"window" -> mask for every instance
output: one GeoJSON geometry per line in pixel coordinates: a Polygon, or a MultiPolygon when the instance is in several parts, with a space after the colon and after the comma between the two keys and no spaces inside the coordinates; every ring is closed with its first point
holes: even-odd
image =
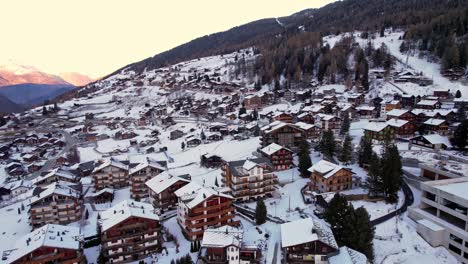
{"type": "Polygon", "coordinates": [[[449,249],[455,253],[459,255],[461,254],[461,250],[457,247],[451,244],[449,244],[449,249]]]}
{"type": "Polygon", "coordinates": [[[321,261],[327,261],[327,256],[321,256],[321,261]]]}

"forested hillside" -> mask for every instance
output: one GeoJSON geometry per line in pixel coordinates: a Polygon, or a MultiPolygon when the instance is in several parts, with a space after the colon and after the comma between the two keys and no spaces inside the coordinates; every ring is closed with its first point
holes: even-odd
{"type": "MultiPolygon", "coordinates": [[[[259,50],[265,53],[267,45],[271,47],[279,41],[281,46],[288,47],[293,42],[310,46],[304,39],[317,39],[317,35],[313,34],[304,36],[298,36],[296,42],[294,35],[301,35],[305,32],[318,32],[322,35],[336,34],[341,32],[358,30],[369,32],[381,31],[385,28],[396,27],[410,30],[413,41],[421,40],[423,35],[427,33],[427,24],[442,24],[441,28],[451,28],[454,22],[444,19],[435,22],[440,17],[449,17],[454,14],[464,14],[462,10],[467,6],[468,0],[346,0],[336,2],[319,9],[308,9],[287,17],[279,18],[280,23],[275,19],[265,19],[246,24],[226,31],[199,38],[175,48],[139,62],[123,67],[138,72],[158,68],[162,66],[200,57],[231,52],[238,49],[253,46],[263,46],[259,50]],[[420,34],[416,32],[426,32],[420,34]]],[[[462,23],[458,23],[457,36],[466,31],[466,20],[461,19],[462,23]]],[[[448,34],[441,34],[437,37],[448,43],[450,38],[448,34]]],[[[436,53],[441,57],[445,50],[440,50],[436,53]]],[[[294,70],[288,69],[290,73],[294,70]]]]}

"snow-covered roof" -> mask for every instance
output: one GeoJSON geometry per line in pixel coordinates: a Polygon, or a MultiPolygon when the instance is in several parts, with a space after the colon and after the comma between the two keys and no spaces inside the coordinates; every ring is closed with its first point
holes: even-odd
{"type": "Polygon", "coordinates": [[[468,187],[468,182],[464,179],[463,181],[455,182],[451,182],[448,179],[446,184],[440,184],[434,185],[432,186],[444,192],[448,193],[457,197],[464,198],[462,199],[468,200],[468,191],[467,193],[468,187]]]}
{"type": "Polygon", "coordinates": [[[139,163],[134,167],[129,169],[129,175],[135,174],[135,173],[140,171],[148,167],[154,168],[163,171],[166,169],[163,165],[162,162],[159,162],[148,158],[143,162],[139,163]]]}
{"type": "Polygon", "coordinates": [[[403,126],[408,123],[408,121],[399,119],[394,119],[396,118],[389,120],[388,119],[387,124],[393,127],[398,127],[398,128],[403,126]]]}
{"type": "Polygon", "coordinates": [[[113,194],[114,192],[114,190],[110,188],[103,188],[105,189],[101,189],[100,191],[93,193],[87,196],[90,197],[97,197],[105,193],[109,193],[113,194]]]}
{"type": "Polygon", "coordinates": [[[7,260],[9,263],[13,262],[30,253],[42,247],[46,247],[67,249],[76,250],[80,249],[80,245],[79,238],[80,234],[79,227],[57,225],[53,224],[47,224],[18,239],[15,244],[15,248],[7,260]]]}
{"type": "Polygon", "coordinates": [[[284,148],[285,149],[284,147],[279,145],[275,143],[271,143],[271,144],[261,149],[262,152],[269,156],[284,148]]]}
{"type": "Polygon", "coordinates": [[[209,187],[204,187],[199,184],[194,182],[190,182],[190,183],[181,188],[175,192],[175,195],[181,199],[185,204],[188,208],[192,208],[196,206],[205,200],[213,196],[221,196],[226,198],[233,199],[233,197],[224,193],[209,187]]]}
{"type": "Polygon", "coordinates": [[[106,160],[98,166],[93,170],[93,173],[97,172],[109,166],[117,167],[118,168],[124,170],[128,170],[128,165],[124,164],[123,162],[118,160],[114,158],[111,158],[106,160]]]}
{"type": "Polygon", "coordinates": [[[444,123],[445,121],[445,120],[433,118],[431,118],[424,122],[425,126],[426,125],[438,126],[444,123]]]}
{"type": "Polygon", "coordinates": [[[336,255],[331,256],[328,260],[328,264],[367,264],[368,260],[366,256],[362,253],[354,250],[345,246],[344,246],[339,249],[339,253],[336,255]]]}
{"type": "MultiPolygon", "coordinates": [[[[423,135],[422,137],[428,141],[430,143],[435,145],[439,144],[443,144],[448,147],[451,148],[452,146],[448,138],[444,136],[442,136],[438,134],[431,134],[429,135],[423,135]]],[[[416,138],[419,137],[418,135],[416,138]]]]}
{"type": "Polygon", "coordinates": [[[69,171],[64,170],[59,168],[57,168],[48,172],[47,174],[37,177],[31,181],[34,185],[35,184],[42,181],[54,176],[58,176],[62,178],[67,179],[71,181],[73,181],[76,179],[76,175],[75,175],[69,171]]]}
{"type": "MultiPolygon", "coordinates": [[[[37,190],[38,193],[34,195],[31,199],[31,204],[32,204],[42,199],[51,195],[55,194],[68,197],[79,198],[81,193],[77,190],[72,188],[65,183],[67,182],[62,182],[58,181],[60,182],[55,182],[48,185],[43,188],[39,187],[35,187],[37,188],[41,188],[37,190]]],[[[36,192],[36,189],[33,191],[36,192]]]]}
{"type": "Polygon", "coordinates": [[[211,228],[204,231],[202,242],[202,247],[213,248],[224,248],[228,246],[233,246],[240,247],[242,243],[243,236],[243,232],[240,228],[228,226],[223,226],[216,228],[211,228]]]}
{"type": "Polygon", "coordinates": [[[373,106],[368,106],[362,105],[364,106],[360,106],[356,107],[356,110],[358,111],[362,110],[365,111],[374,111],[375,109],[375,107],[373,106]]]}
{"type": "Polygon", "coordinates": [[[320,120],[328,121],[334,118],[335,118],[337,117],[333,115],[323,114],[318,114],[314,117],[317,118],[320,120]]]}
{"type": "Polygon", "coordinates": [[[308,130],[314,127],[314,125],[303,122],[296,122],[295,125],[301,129],[304,130],[308,130]]]}
{"type": "Polygon", "coordinates": [[[314,241],[320,241],[334,248],[338,249],[338,246],[331,230],[324,224],[317,220],[313,220],[312,218],[307,218],[281,224],[281,244],[282,248],[284,248],[302,244],[314,241]]]}
{"type": "Polygon", "coordinates": [[[439,102],[436,100],[422,100],[418,102],[417,105],[422,105],[433,106],[439,102]]]}
{"type": "Polygon", "coordinates": [[[394,116],[399,117],[408,112],[410,111],[403,109],[392,109],[392,110],[386,113],[386,114],[390,116],[394,116]]]}
{"type": "Polygon", "coordinates": [[[154,192],[158,194],[162,192],[171,186],[179,181],[187,182],[191,182],[189,180],[179,177],[170,175],[167,171],[165,171],[149,180],[144,184],[154,192]]]}
{"type": "Polygon", "coordinates": [[[152,204],[139,202],[134,201],[125,200],[100,213],[101,219],[101,231],[105,231],[119,223],[131,217],[136,217],[148,219],[153,220],[159,220],[159,216],[155,213],[152,204]]]}
{"type": "Polygon", "coordinates": [[[323,175],[324,178],[328,178],[332,176],[340,170],[344,168],[343,167],[339,165],[335,164],[325,160],[321,160],[308,169],[308,171],[313,172],[317,172],[323,175]]]}
{"type": "Polygon", "coordinates": [[[389,125],[385,122],[369,122],[364,129],[370,131],[379,132],[386,128],[389,125]]]}

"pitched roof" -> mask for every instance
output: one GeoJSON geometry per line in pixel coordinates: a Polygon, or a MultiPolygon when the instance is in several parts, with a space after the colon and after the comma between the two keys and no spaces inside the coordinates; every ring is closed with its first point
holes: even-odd
{"type": "Polygon", "coordinates": [[[51,195],[55,194],[68,197],[79,198],[81,194],[78,190],[72,188],[64,182],[58,181],[60,182],[55,182],[48,185],[43,188],[39,187],[36,187],[33,192],[33,196],[30,203],[32,204],[42,199],[51,195]]]}
{"type": "Polygon", "coordinates": [[[396,118],[390,120],[389,119],[386,123],[391,126],[394,127],[398,127],[398,128],[403,126],[408,123],[408,121],[399,119],[394,119],[396,118]]]}
{"type": "Polygon", "coordinates": [[[152,204],[139,202],[134,201],[125,200],[100,213],[101,219],[102,220],[101,227],[101,232],[105,231],[119,223],[131,217],[135,217],[148,219],[153,220],[159,220],[159,216],[155,213],[152,204]]]}
{"type": "Polygon", "coordinates": [[[282,224],[281,225],[281,244],[282,248],[298,245],[314,241],[319,241],[332,247],[338,250],[338,246],[332,232],[329,227],[317,220],[313,220],[312,218],[306,218],[282,224]]]}
{"type": "Polygon", "coordinates": [[[165,171],[149,180],[144,184],[153,191],[158,194],[162,192],[174,184],[180,181],[186,182],[190,182],[189,180],[179,177],[170,175],[169,172],[165,171]]]}
{"type": "Polygon", "coordinates": [[[80,244],[79,240],[80,232],[78,227],[57,225],[53,224],[47,224],[25,235],[17,240],[15,245],[15,249],[7,259],[9,263],[13,262],[30,253],[42,247],[46,247],[68,249],[76,250],[80,249],[80,244]]]}
{"type": "Polygon", "coordinates": [[[321,160],[308,169],[308,171],[313,172],[317,172],[323,175],[324,178],[328,178],[332,176],[336,173],[342,169],[346,169],[341,166],[330,162],[325,160],[321,160]]]}
{"type": "Polygon", "coordinates": [[[404,114],[409,112],[409,110],[401,109],[392,109],[392,110],[386,113],[389,116],[394,116],[399,117],[403,115],[404,114]]]}
{"type": "Polygon", "coordinates": [[[210,228],[204,231],[202,242],[202,247],[213,248],[224,248],[232,245],[237,247],[241,247],[243,236],[243,232],[240,228],[228,226],[223,226],[216,228],[210,228]]]}
{"type": "Polygon", "coordinates": [[[379,132],[386,128],[389,125],[385,122],[369,122],[364,129],[365,130],[377,132],[379,132]]]}
{"type": "Polygon", "coordinates": [[[426,125],[438,126],[442,124],[447,121],[441,119],[431,118],[424,122],[425,126],[426,125]]]}
{"type": "Polygon", "coordinates": [[[188,208],[192,208],[196,206],[205,200],[213,196],[219,196],[231,199],[233,199],[233,197],[222,192],[216,190],[210,187],[204,187],[199,184],[194,182],[190,182],[190,183],[181,188],[175,192],[175,195],[181,199],[183,203],[185,203],[188,208]]]}
{"type": "Polygon", "coordinates": [[[271,143],[271,144],[261,149],[262,152],[269,156],[270,155],[271,155],[282,149],[290,150],[282,146],[275,143],[271,143]]]}

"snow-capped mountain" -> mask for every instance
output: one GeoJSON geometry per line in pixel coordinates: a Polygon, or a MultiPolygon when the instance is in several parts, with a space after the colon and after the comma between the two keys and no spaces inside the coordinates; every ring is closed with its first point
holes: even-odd
{"type": "Polygon", "coordinates": [[[44,84],[51,84],[70,85],[70,83],[66,81],[59,76],[43,72],[35,67],[27,65],[23,65],[16,63],[12,61],[8,61],[8,62],[0,64],[0,86],[12,85],[19,84],[27,83],[44,84]]]}

